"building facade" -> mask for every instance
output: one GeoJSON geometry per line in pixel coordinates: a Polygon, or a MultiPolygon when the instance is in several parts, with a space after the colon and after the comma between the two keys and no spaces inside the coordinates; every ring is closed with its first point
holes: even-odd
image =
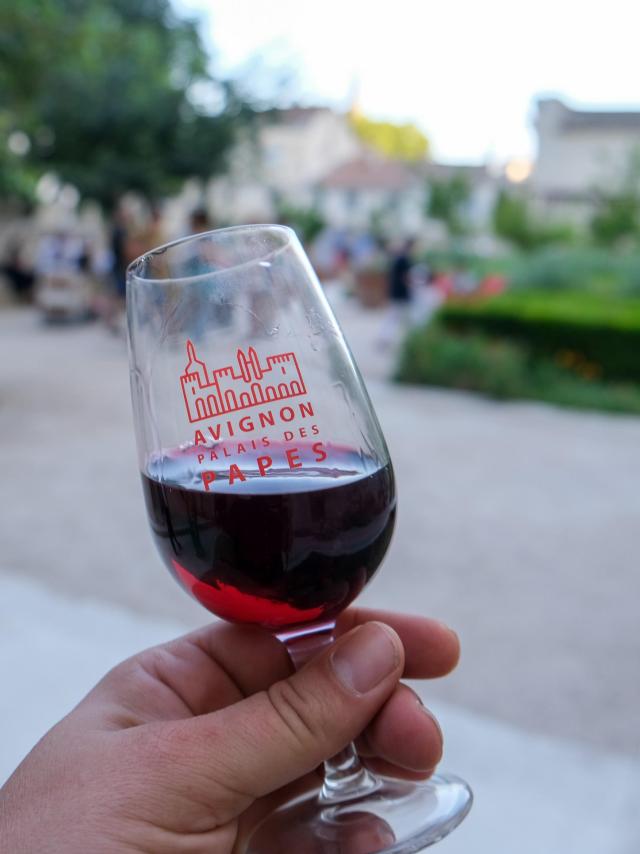
{"type": "Polygon", "coordinates": [[[529,183],[529,188],[539,207],[546,212],[579,220],[589,217],[593,207],[593,200],[600,191],[620,190],[630,175],[634,159],[640,151],[640,112],[618,111],[575,110],[556,98],[538,100],[535,124],[538,141],[537,157],[529,183]]]}
{"type": "Polygon", "coordinates": [[[270,111],[258,120],[257,131],[240,142],[232,154],[227,174],[212,181],[209,188],[208,202],[216,221],[228,223],[270,221],[277,219],[281,206],[317,210],[331,230],[338,231],[382,233],[389,238],[421,236],[428,242],[447,241],[441,223],[428,220],[427,209],[429,181],[461,173],[470,190],[464,213],[471,231],[483,233],[489,229],[498,184],[484,166],[445,166],[426,161],[410,164],[384,157],[371,149],[355,134],[349,114],[322,107],[270,111]]]}
{"type": "Polygon", "coordinates": [[[325,220],[335,228],[362,231],[378,228],[390,235],[415,233],[424,227],[425,178],[423,172],[396,161],[385,159],[370,152],[366,152],[341,164],[324,176],[317,186],[317,205],[325,220]]]}
{"type": "Polygon", "coordinates": [[[231,156],[228,173],[211,182],[208,201],[217,218],[230,222],[243,222],[273,220],[281,203],[308,209],[316,203],[316,185],[334,168],[362,152],[363,146],[351,128],[347,115],[323,107],[319,108],[295,108],[271,111],[259,119],[257,130],[239,143],[231,156]]]}

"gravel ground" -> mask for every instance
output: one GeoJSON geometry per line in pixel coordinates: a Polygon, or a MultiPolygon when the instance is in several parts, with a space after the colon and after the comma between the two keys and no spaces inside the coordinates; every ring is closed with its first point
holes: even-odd
{"type": "MultiPolygon", "coordinates": [[[[463,660],[455,675],[429,687],[428,696],[543,735],[573,739],[609,752],[640,756],[638,729],[640,636],[637,628],[640,579],[636,564],[640,529],[640,419],[571,412],[530,404],[498,404],[465,394],[395,386],[384,380],[392,354],[376,352],[374,342],[381,318],[339,299],[335,307],[363,371],[389,444],[398,476],[400,503],[398,530],[383,570],[362,596],[362,601],[429,613],[449,621],[462,634],[463,660]]],[[[118,604],[130,610],[190,627],[203,622],[206,615],[176,587],[156,556],[147,530],[136,466],[124,344],[97,326],[44,328],[30,310],[3,310],[0,314],[0,462],[2,473],[3,569],[7,573],[35,579],[64,594],[118,604]]]]}

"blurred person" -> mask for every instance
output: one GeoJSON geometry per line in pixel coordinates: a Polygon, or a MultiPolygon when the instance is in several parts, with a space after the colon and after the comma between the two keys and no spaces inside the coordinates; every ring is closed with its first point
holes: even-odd
{"type": "MultiPolygon", "coordinates": [[[[184,272],[190,276],[198,276],[204,272],[226,267],[231,263],[223,248],[209,241],[197,241],[192,245],[190,259],[184,262],[184,272]]],[[[194,328],[204,335],[207,329],[218,327],[228,327],[232,321],[233,315],[233,306],[230,301],[224,299],[220,300],[212,299],[208,305],[206,311],[201,311],[194,328]]],[[[211,220],[205,207],[201,206],[194,209],[189,216],[189,234],[203,234],[213,230],[216,226],[211,220]]],[[[263,312],[266,317],[267,311],[273,311],[271,302],[261,293],[255,297],[253,301],[255,315],[251,317],[252,331],[257,333],[257,329],[264,329],[257,320],[263,312]],[[263,310],[261,307],[261,300],[268,304],[263,310]]]]}
{"type": "MultiPolygon", "coordinates": [[[[414,780],[429,777],[442,756],[442,736],[438,725],[414,692],[399,679],[442,677],[456,666],[459,650],[457,635],[436,620],[353,608],[339,617],[336,641],[295,673],[284,646],[271,633],[255,627],[218,623],[132,657],[109,672],[72,712],[47,733],[0,790],[0,849],[13,854],[44,852],[71,854],[207,852],[211,854],[229,854],[265,811],[271,811],[274,793],[293,784],[297,792],[314,777],[319,764],[359,736],[358,746],[366,764],[379,773],[414,780]]],[[[368,823],[363,813],[348,854],[371,852],[372,844],[393,842],[392,830],[377,818],[368,823]]]]}
{"type": "Polygon", "coordinates": [[[408,238],[397,252],[391,255],[387,278],[389,304],[387,308],[380,332],[380,344],[385,347],[393,345],[407,328],[411,319],[411,311],[412,295],[410,279],[410,272],[413,264],[412,255],[415,244],[415,238],[408,238]]]}
{"type": "Polygon", "coordinates": [[[412,325],[416,326],[428,323],[444,300],[440,290],[436,287],[434,275],[427,264],[422,263],[410,268],[410,286],[412,295],[410,316],[412,325]]]}
{"type": "Polygon", "coordinates": [[[42,235],[38,245],[35,269],[36,275],[36,303],[43,311],[46,319],[50,321],[82,320],[87,318],[91,312],[90,263],[90,248],[85,238],[76,232],[72,226],[60,226],[42,235]]]}
{"type": "Polygon", "coordinates": [[[443,302],[454,294],[454,280],[452,275],[445,271],[433,271],[431,278],[431,285],[440,293],[443,302]]]}
{"type": "Polygon", "coordinates": [[[99,314],[109,330],[116,335],[123,334],[126,285],[126,272],[128,265],[133,258],[130,245],[131,235],[131,215],[122,201],[114,211],[109,237],[110,270],[106,278],[108,283],[107,292],[100,303],[99,314]]]}
{"type": "Polygon", "coordinates": [[[110,238],[110,246],[112,258],[112,271],[113,283],[116,297],[124,302],[126,287],[126,269],[132,259],[129,252],[130,228],[130,218],[124,206],[120,205],[116,209],[113,219],[110,238]]]}
{"type": "MultiPolygon", "coordinates": [[[[227,261],[221,249],[208,241],[197,241],[192,244],[189,261],[185,262],[185,272],[191,276],[196,276],[201,274],[209,268],[213,270],[226,265],[227,261]]],[[[203,234],[212,230],[213,226],[210,222],[206,209],[201,207],[193,210],[189,216],[188,225],[188,235],[203,234]]]]}
{"type": "Polygon", "coordinates": [[[385,247],[378,238],[367,232],[362,232],[351,236],[349,247],[351,254],[351,258],[352,262],[355,267],[365,267],[375,262],[379,256],[381,251],[384,252],[385,247]]]}
{"type": "Polygon", "coordinates": [[[39,244],[36,265],[36,272],[42,276],[72,274],[87,270],[89,266],[89,251],[86,241],[81,235],[73,233],[72,229],[66,229],[61,227],[52,230],[42,236],[39,244]]]}
{"type": "Polygon", "coordinates": [[[210,219],[206,208],[202,207],[198,207],[192,211],[189,220],[189,234],[195,234],[204,233],[213,230],[215,226],[213,224],[210,219]]]}
{"type": "Polygon", "coordinates": [[[4,276],[14,297],[20,302],[30,302],[33,297],[36,279],[35,264],[39,240],[33,209],[29,203],[23,203],[17,207],[10,207],[4,211],[0,227],[0,275],[4,276]]]}
{"type": "Polygon", "coordinates": [[[148,219],[141,227],[135,228],[129,209],[122,201],[116,208],[113,218],[110,237],[112,293],[101,309],[103,319],[110,331],[119,336],[124,335],[124,321],[126,286],[126,272],[129,264],[142,254],[161,245],[164,241],[164,233],[160,208],[156,206],[151,208],[148,219]]]}
{"type": "Polygon", "coordinates": [[[355,276],[352,263],[352,253],[350,249],[346,244],[342,244],[336,249],[335,266],[335,276],[342,290],[343,295],[350,296],[355,293],[355,276]]]}
{"type": "Polygon", "coordinates": [[[460,262],[455,265],[453,272],[453,291],[455,295],[466,296],[473,294],[478,286],[478,278],[475,273],[460,262]]]}
{"type": "Polygon", "coordinates": [[[150,210],[148,218],[140,228],[136,229],[131,229],[129,235],[126,246],[127,255],[129,259],[129,263],[145,253],[162,245],[166,242],[166,236],[164,228],[161,208],[157,205],[153,205],[150,210]]]}
{"type": "Polygon", "coordinates": [[[331,280],[335,276],[336,268],[337,255],[344,242],[343,234],[341,230],[329,227],[325,227],[315,238],[309,250],[309,256],[312,261],[314,268],[317,272],[321,281],[331,280]]]}
{"type": "Polygon", "coordinates": [[[21,302],[31,302],[35,280],[35,273],[24,257],[24,249],[21,239],[11,237],[5,250],[5,257],[0,266],[0,272],[7,278],[14,296],[21,302]]]}

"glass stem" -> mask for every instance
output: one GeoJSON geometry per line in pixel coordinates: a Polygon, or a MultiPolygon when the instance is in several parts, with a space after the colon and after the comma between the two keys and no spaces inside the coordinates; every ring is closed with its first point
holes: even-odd
{"type": "MultiPolygon", "coordinates": [[[[380,785],[380,781],[364,767],[357,753],[355,746],[352,741],[337,754],[324,762],[324,780],[320,796],[321,803],[333,804],[356,799],[375,791],[380,785]]],[[[295,669],[299,669],[334,642],[335,622],[311,626],[301,630],[278,634],[278,638],[284,643],[295,669]]]]}

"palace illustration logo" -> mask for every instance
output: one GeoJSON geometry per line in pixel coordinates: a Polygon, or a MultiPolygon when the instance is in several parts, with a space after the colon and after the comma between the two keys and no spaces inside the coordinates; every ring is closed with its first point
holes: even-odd
{"type": "Polygon", "coordinates": [[[240,348],[237,352],[237,366],[231,365],[209,371],[205,363],[197,358],[193,343],[189,339],[186,346],[189,362],[180,378],[187,414],[191,423],[275,401],[296,397],[307,393],[295,354],[291,352],[268,356],[262,366],[254,348],[250,347],[246,353],[240,348]]]}

